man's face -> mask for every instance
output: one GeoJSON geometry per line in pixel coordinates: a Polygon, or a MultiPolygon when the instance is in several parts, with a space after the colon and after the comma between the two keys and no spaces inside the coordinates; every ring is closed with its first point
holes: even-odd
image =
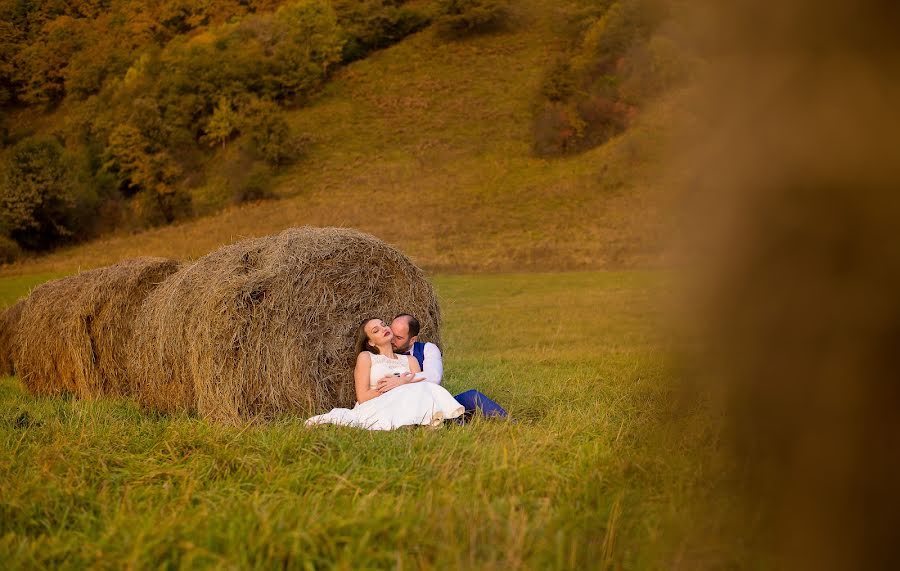
{"type": "Polygon", "coordinates": [[[416,338],[409,338],[409,328],[407,318],[401,316],[392,321],[390,327],[394,335],[392,342],[395,352],[407,352],[416,338]]]}

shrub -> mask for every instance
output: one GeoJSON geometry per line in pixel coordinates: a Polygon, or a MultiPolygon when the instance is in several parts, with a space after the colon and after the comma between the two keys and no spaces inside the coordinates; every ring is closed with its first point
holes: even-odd
{"type": "Polygon", "coordinates": [[[257,99],[253,99],[242,108],[241,132],[246,135],[253,151],[270,165],[277,166],[286,164],[295,158],[298,151],[296,141],[292,136],[291,131],[278,105],[270,101],[257,99]]]}
{"type": "Polygon", "coordinates": [[[22,250],[15,240],[7,236],[0,235],[0,264],[6,263],[10,263],[18,259],[22,254],[22,250]]]}
{"type": "Polygon", "coordinates": [[[533,124],[534,152],[540,156],[551,156],[563,154],[571,148],[577,135],[577,130],[571,119],[570,114],[564,106],[556,102],[548,102],[536,113],[533,124]]]}
{"type": "Polygon", "coordinates": [[[556,63],[545,76],[535,110],[533,125],[534,150],[537,155],[558,155],[582,151],[601,144],[625,130],[629,122],[636,114],[638,105],[668,89],[682,72],[676,45],[665,38],[654,34],[666,15],[664,3],[659,0],[619,0],[611,3],[604,11],[592,15],[593,21],[584,28],[583,36],[567,58],[556,63]]]}
{"type": "Polygon", "coordinates": [[[430,22],[430,17],[415,6],[407,6],[405,0],[335,0],[333,4],[338,15],[338,21],[346,39],[342,52],[342,61],[346,63],[363,58],[372,51],[385,48],[401,40],[407,36],[427,26],[430,22]]]}
{"type": "Polygon", "coordinates": [[[435,23],[440,34],[452,38],[460,38],[475,34],[488,32],[497,30],[507,21],[509,12],[507,0],[441,0],[439,4],[439,14],[435,23]]]}
{"type": "Polygon", "coordinates": [[[577,79],[569,62],[564,60],[558,60],[546,75],[542,83],[541,90],[541,96],[547,100],[552,102],[563,101],[567,100],[574,95],[576,88],[576,83],[577,79]]]}
{"type": "Polygon", "coordinates": [[[179,188],[171,188],[167,193],[161,193],[143,190],[131,198],[129,205],[130,209],[129,226],[135,229],[139,229],[167,224],[176,220],[188,218],[192,211],[190,194],[179,188]]]}
{"type": "Polygon", "coordinates": [[[582,146],[592,147],[602,143],[624,131],[633,112],[633,108],[620,101],[598,95],[594,95],[580,100],[577,106],[578,115],[584,123],[584,134],[582,138],[582,146]]]}
{"type": "Polygon", "coordinates": [[[271,169],[264,164],[255,163],[245,177],[237,183],[232,199],[233,204],[239,204],[253,201],[269,199],[275,197],[271,190],[272,180],[271,169]]]}

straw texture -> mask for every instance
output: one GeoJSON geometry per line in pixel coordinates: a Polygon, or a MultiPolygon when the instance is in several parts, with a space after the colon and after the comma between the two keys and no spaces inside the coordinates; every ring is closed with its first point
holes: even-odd
{"type": "Polygon", "coordinates": [[[70,394],[82,398],[131,394],[133,389],[125,370],[126,353],[133,332],[134,316],[145,297],[167,277],[178,269],[178,262],[161,258],[146,257],[133,259],[46,283],[36,288],[24,302],[16,339],[16,367],[21,380],[32,393],[47,395],[70,394]]]}
{"type": "Polygon", "coordinates": [[[233,423],[267,419],[288,412],[306,415],[353,403],[353,336],[357,325],[365,317],[391,318],[402,311],[416,315],[422,324],[421,339],[440,343],[440,311],[434,291],[421,270],[396,249],[371,236],[351,229],[302,227],[288,229],[275,236],[248,239],[219,249],[178,270],[144,300],[136,319],[135,333],[130,339],[128,371],[135,384],[137,399],[147,408],[166,412],[189,411],[218,422],[233,423]]]}
{"type": "Polygon", "coordinates": [[[0,314],[0,375],[13,375],[15,372],[14,360],[16,339],[16,333],[24,304],[24,299],[4,309],[0,314]]]}

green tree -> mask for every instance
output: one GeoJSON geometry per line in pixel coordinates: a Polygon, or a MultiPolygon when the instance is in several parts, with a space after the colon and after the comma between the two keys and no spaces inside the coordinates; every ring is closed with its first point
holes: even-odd
{"type": "Polygon", "coordinates": [[[277,104],[267,100],[254,99],[247,104],[242,111],[241,131],[247,135],[254,151],[268,163],[274,166],[282,165],[290,161],[294,156],[296,151],[294,139],[291,135],[290,128],[277,104]]]}
{"type": "Polygon", "coordinates": [[[223,97],[219,101],[218,105],[209,120],[206,129],[204,137],[207,142],[212,146],[220,144],[224,147],[226,142],[232,138],[238,131],[240,118],[239,114],[235,111],[230,101],[223,97]]]}
{"type": "Polygon", "coordinates": [[[63,155],[63,149],[55,139],[43,138],[30,138],[17,143],[11,150],[0,181],[0,226],[5,234],[27,249],[41,250],[55,246],[72,235],[73,216],[77,205],[77,189],[63,155]]]}
{"type": "Polygon", "coordinates": [[[331,3],[326,0],[301,0],[283,6],[276,11],[275,16],[278,38],[274,54],[280,68],[279,81],[284,92],[290,95],[307,95],[323,81],[331,66],[341,61],[344,38],[331,3]]]}

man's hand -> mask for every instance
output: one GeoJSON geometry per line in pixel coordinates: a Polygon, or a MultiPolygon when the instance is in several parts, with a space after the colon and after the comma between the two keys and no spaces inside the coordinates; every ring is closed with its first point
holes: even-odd
{"type": "Polygon", "coordinates": [[[387,376],[378,381],[376,385],[376,390],[383,394],[399,386],[415,382],[419,382],[423,380],[423,378],[416,378],[414,374],[410,372],[408,373],[404,373],[398,376],[387,376]]]}

